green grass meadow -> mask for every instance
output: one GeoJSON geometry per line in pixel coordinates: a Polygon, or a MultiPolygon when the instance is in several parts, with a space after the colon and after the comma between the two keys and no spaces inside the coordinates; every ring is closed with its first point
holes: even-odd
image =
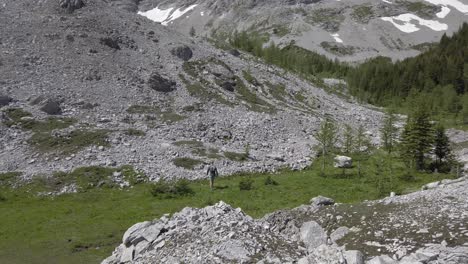
{"type": "Polygon", "coordinates": [[[120,242],[123,234],[132,224],[160,217],[166,213],[174,213],[187,206],[196,207],[203,207],[222,200],[236,207],[241,207],[246,213],[257,218],[279,209],[291,208],[308,203],[311,198],[320,195],[331,197],[341,203],[352,203],[379,198],[381,194],[380,184],[375,175],[382,175],[391,170],[393,176],[386,178],[391,190],[403,193],[417,190],[425,183],[452,176],[451,175],[437,174],[411,173],[410,180],[401,176],[408,174],[402,163],[397,160],[382,166],[382,155],[376,155],[363,162],[364,176],[357,177],[357,168],[349,169],[344,176],[341,169],[332,169],[329,161],[326,178],[319,174],[320,161],[313,166],[305,171],[281,171],[275,174],[242,174],[216,179],[216,190],[210,191],[208,181],[197,181],[189,183],[195,195],[166,199],[153,197],[150,193],[150,184],[140,184],[125,190],[110,188],[96,188],[77,193],[51,197],[41,197],[26,191],[22,188],[14,190],[0,187],[0,227],[0,263],[18,264],[23,263],[68,263],[98,263],[110,254],[120,242]],[[249,176],[254,181],[252,191],[239,191],[239,182],[249,176]],[[279,185],[264,185],[265,180],[269,176],[279,185]],[[391,167],[388,171],[381,166],[391,167]]]}

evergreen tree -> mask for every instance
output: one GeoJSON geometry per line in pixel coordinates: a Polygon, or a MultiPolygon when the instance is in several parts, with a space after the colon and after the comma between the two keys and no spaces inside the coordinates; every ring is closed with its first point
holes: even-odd
{"type": "Polygon", "coordinates": [[[448,159],[451,155],[449,140],[446,134],[445,133],[445,128],[441,125],[440,124],[436,127],[435,131],[434,144],[434,153],[436,157],[436,165],[439,169],[443,161],[448,159]]]}
{"type": "Polygon", "coordinates": [[[429,118],[426,107],[423,106],[418,108],[408,119],[401,137],[401,155],[403,159],[409,162],[411,168],[416,164],[416,169],[421,170],[425,169],[425,155],[431,152],[433,144],[433,127],[429,118]]]}
{"type": "Polygon", "coordinates": [[[189,34],[191,37],[195,37],[196,33],[196,31],[194,27],[192,26],[190,29],[189,34]]]}
{"type": "Polygon", "coordinates": [[[391,112],[385,116],[383,127],[381,129],[381,135],[384,149],[389,153],[393,151],[398,135],[398,129],[395,125],[396,119],[395,113],[391,112]]]}
{"type": "Polygon", "coordinates": [[[336,124],[331,120],[327,118],[326,120],[325,120],[321,123],[319,131],[314,135],[315,138],[319,143],[321,149],[322,155],[322,162],[321,175],[323,176],[324,175],[325,167],[325,161],[326,157],[328,154],[335,146],[337,139],[338,132],[336,124]]]}
{"type": "Polygon", "coordinates": [[[462,97],[462,101],[461,103],[462,107],[461,114],[462,118],[462,122],[465,124],[468,124],[468,94],[466,94],[462,97]]]}
{"type": "Polygon", "coordinates": [[[369,150],[370,146],[370,141],[365,132],[364,126],[360,125],[357,130],[356,134],[355,145],[355,157],[357,158],[358,166],[358,174],[360,178],[361,176],[361,161],[364,157],[366,152],[369,150]]]}
{"type": "Polygon", "coordinates": [[[346,124],[345,123],[343,138],[343,152],[346,154],[348,154],[352,152],[354,147],[355,134],[353,129],[350,125],[346,124]]]}

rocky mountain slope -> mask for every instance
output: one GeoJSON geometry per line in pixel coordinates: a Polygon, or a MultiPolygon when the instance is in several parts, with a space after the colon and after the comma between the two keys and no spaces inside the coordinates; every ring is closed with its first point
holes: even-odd
{"type": "Polygon", "coordinates": [[[468,179],[464,177],[456,180],[446,180],[426,185],[422,191],[403,196],[390,197],[380,200],[351,205],[347,204],[334,204],[333,200],[323,197],[312,198],[310,205],[304,205],[294,209],[275,212],[260,219],[254,219],[244,214],[240,208],[236,209],[222,202],[201,209],[187,208],[171,216],[167,215],[159,219],[136,224],[126,231],[121,245],[117,247],[112,256],[101,262],[106,264],[123,263],[305,263],[390,264],[457,264],[468,263],[468,179]]]}
{"type": "Polygon", "coordinates": [[[269,35],[271,40],[279,44],[287,44],[293,41],[299,46],[345,61],[358,61],[379,55],[399,59],[418,54],[426,44],[438,41],[444,33],[450,34],[456,31],[464,21],[467,21],[468,7],[466,0],[362,0],[340,1],[306,0],[289,1],[279,0],[247,0],[226,1],[222,0],[145,0],[139,2],[139,13],[178,31],[188,35],[193,26],[196,34],[202,36],[211,36],[214,32],[220,37],[235,30],[242,31],[258,32],[269,35]]]}
{"type": "MultiPolygon", "coordinates": [[[[253,58],[235,51],[221,51],[196,38],[188,38],[133,12],[132,2],[118,1],[84,1],[85,5],[78,9],[62,8],[56,0],[34,1],[2,1],[0,7],[0,46],[0,93],[1,97],[0,154],[0,171],[21,171],[27,179],[37,175],[47,175],[57,171],[68,171],[81,166],[109,166],[132,165],[152,179],[163,177],[199,178],[204,176],[202,168],[206,162],[215,162],[223,175],[241,171],[271,171],[281,167],[302,168],[310,164],[311,146],[315,142],[312,135],[325,115],[340,123],[363,124],[370,134],[376,135],[382,114],[343,97],[329,93],[291,74],[274,67],[265,65],[253,58]]],[[[331,79],[325,89],[334,90],[337,83],[331,79]]]]}

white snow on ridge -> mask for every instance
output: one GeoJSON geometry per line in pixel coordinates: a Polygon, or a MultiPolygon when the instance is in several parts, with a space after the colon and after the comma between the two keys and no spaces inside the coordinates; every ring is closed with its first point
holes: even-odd
{"type": "Polygon", "coordinates": [[[186,13],[194,9],[197,5],[195,4],[188,7],[183,10],[179,9],[175,10],[167,20],[169,20],[162,23],[164,25],[165,22],[166,24],[177,19],[178,18],[182,16],[186,13]]]}
{"type": "Polygon", "coordinates": [[[331,35],[335,40],[337,43],[343,43],[343,40],[340,38],[338,33],[334,33],[336,34],[331,34],[331,35]]]}
{"type": "Polygon", "coordinates": [[[420,30],[414,22],[414,20],[418,22],[420,26],[425,26],[435,31],[444,31],[448,29],[448,25],[437,21],[423,19],[413,14],[407,13],[409,14],[402,14],[398,16],[390,17],[382,17],[381,20],[390,22],[401,31],[406,33],[410,33],[415,32],[420,30]]]}
{"type": "Polygon", "coordinates": [[[384,2],[389,4],[393,4],[393,2],[386,0],[381,0],[384,2]]]}
{"type": "Polygon", "coordinates": [[[165,21],[170,15],[173,9],[174,8],[165,9],[167,10],[162,10],[157,7],[153,9],[143,12],[139,11],[138,14],[144,16],[153,21],[158,22],[160,23],[165,21]]]}
{"type": "Polygon", "coordinates": [[[423,0],[430,3],[434,5],[450,6],[454,8],[463,13],[468,13],[468,5],[461,2],[462,1],[456,0],[423,0]]]}
{"type": "Polygon", "coordinates": [[[392,17],[382,17],[381,19],[384,21],[390,22],[398,29],[403,32],[408,33],[412,33],[420,30],[419,29],[419,28],[415,26],[415,25],[408,22],[406,22],[402,24],[396,23],[394,18],[392,17]]]}
{"type": "Polygon", "coordinates": [[[441,11],[436,14],[437,17],[440,18],[445,18],[450,12],[451,11],[450,8],[446,7],[447,6],[442,6],[442,7],[441,11]]]}
{"type": "Polygon", "coordinates": [[[179,9],[174,10],[174,8],[170,8],[165,10],[160,9],[157,7],[153,9],[149,10],[145,12],[138,12],[138,14],[144,16],[153,21],[161,23],[163,25],[167,25],[171,22],[181,17],[188,12],[194,9],[197,5],[192,5],[182,10],[182,8],[177,8],[179,9]]]}

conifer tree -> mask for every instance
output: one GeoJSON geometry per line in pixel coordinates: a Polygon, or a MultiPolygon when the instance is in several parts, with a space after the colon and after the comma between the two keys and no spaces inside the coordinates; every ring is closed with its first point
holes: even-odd
{"type": "Polygon", "coordinates": [[[326,157],[330,151],[334,148],[337,140],[337,127],[333,120],[327,119],[322,122],[319,130],[314,136],[319,143],[321,149],[322,155],[322,164],[321,173],[322,177],[324,175],[325,167],[325,161],[326,157]]]}
{"type": "Polygon", "coordinates": [[[370,141],[365,132],[364,126],[360,125],[358,129],[357,128],[355,143],[355,156],[357,157],[358,167],[358,176],[361,177],[361,161],[364,157],[364,155],[368,150],[370,146],[370,141]]]}
{"type": "Polygon", "coordinates": [[[353,129],[349,124],[345,124],[343,138],[343,152],[346,154],[348,154],[352,152],[354,147],[355,142],[355,134],[353,129]]]}
{"type": "Polygon", "coordinates": [[[192,26],[190,29],[189,33],[191,37],[195,37],[196,33],[195,28],[192,26]]]}
{"type": "Polygon", "coordinates": [[[443,161],[444,160],[448,159],[451,155],[449,140],[446,134],[445,133],[445,128],[441,125],[440,124],[436,127],[435,131],[434,144],[434,153],[436,157],[436,164],[438,168],[439,168],[443,161]]]}
{"type": "Polygon", "coordinates": [[[381,137],[383,142],[383,146],[385,150],[389,153],[393,151],[398,135],[398,129],[395,124],[396,120],[396,115],[392,112],[390,112],[390,113],[386,115],[383,126],[380,132],[381,132],[381,137]]]}
{"type": "Polygon", "coordinates": [[[430,153],[433,145],[433,126],[431,123],[427,109],[424,105],[420,105],[408,119],[401,137],[401,153],[402,158],[410,162],[410,167],[416,166],[416,169],[421,170],[425,169],[425,155],[430,153]]]}

